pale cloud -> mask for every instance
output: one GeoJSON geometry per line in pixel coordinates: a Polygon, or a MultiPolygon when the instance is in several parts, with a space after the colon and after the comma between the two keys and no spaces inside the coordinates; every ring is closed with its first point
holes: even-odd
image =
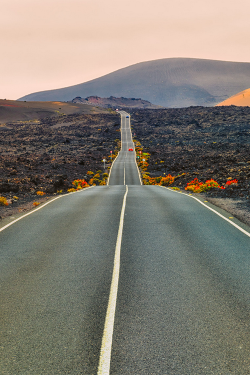
{"type": "Polygon", "coordinates": [[[248,0],[240,0],[236,3],[222,0],[170,0],[126,0],[122,1],[108,0],[0,0],[0,44],[1,48],[0,71],[0,97],[17,98],[30,92],[62,87],[84,82],[123,67],[142,61],[171,57],[191,57],[250,62],[249,39],[250,41],[249,18],[250,4],[248,0]]]}

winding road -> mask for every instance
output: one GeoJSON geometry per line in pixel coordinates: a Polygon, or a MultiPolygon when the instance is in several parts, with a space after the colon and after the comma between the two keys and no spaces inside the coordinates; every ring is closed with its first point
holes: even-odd
{"type": "Polygon", "coordinates": [[[8,375],[58,374],[139,375],[159,374],[184,375],[209,374],[213,375],[250,374],[250,228],[233,218],[226,212],[207,203],[200,197],[179,193],[160,186],[142,186],[141,179],[135,160],[135,152],[127,150],[134,147],[132,140],[129,114],[120,111],[122,148],[113,164],[107,186],[94,187],[59,197],[23,216],[1,224],[0,233],[0,373],[8,375]]]}

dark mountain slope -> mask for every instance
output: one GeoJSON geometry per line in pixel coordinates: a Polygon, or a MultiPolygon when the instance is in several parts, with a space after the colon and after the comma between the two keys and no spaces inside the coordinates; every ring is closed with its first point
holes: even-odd
{"type": "Polygon", "coordinates": [[[163,107],[155,105],[154,105],[149,102],[150,101],[143,100],[140,98],[123,98],[125,97],[118,98],[111,96],[108,98],[101,98],[97,96],[91,96],[86,98],[77,97],[75,98],[70,102],[75,103],[79,103],[106,108],[120,108],[118,109],[125,108],[145,108],[158,109],[163,107]]]}
{"type": "Polygon", "coordinates": [[[77,96],[84,97],[95,95],[102,97],[116,96],[117,97],[140,97],[152,103],[168,107],[182,107],[202,105],[203,106],[212,106],[245,89],[250,87],[250,63],[232,62],[199,59],[183,58],[169,58],[139,63],[116,71],[99,78],[81,84],[59,89],[39,92],[31,94],[21,98],[20,100],[45,101],[67,101],[71,100],[77,96]]]}

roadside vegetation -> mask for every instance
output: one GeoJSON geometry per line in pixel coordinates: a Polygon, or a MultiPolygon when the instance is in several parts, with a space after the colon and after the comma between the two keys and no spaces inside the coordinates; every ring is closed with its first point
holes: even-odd
{"type": "MultiPolygon", "coordinates": [[[[171,108],[156,110],[148,110],[132,109],[130,112],[133,131],[143,147],[144,151],[150,154],[149,165],[147,169],[151,178],[170,175],[175,177],[174,183],[169,186],[181,188],[184,192],[188,184],[196,178],[203,184],[209,185],[209,189],[203,185],[206,195],[212,198],[221,198],[244,199],[246,205],[250,206],[250,145],[249,141],[250,133],[250,107],[242,107],[230,106],[228,107],[205,107],[171,108]],[[205,183],[211,180],[215,181],[224,188],[222,189],[205,183]],[[235,180],[239,182],[230,184],[226,182],[235,180]]],[[[186,191],[193,194],[191,190],[186,191]]]]}
{"type": "Polygon", "coordinates": [[[6,198],[1,196],[0,199],[0,206],[8,206],[8,203],[6,198]]]}
{"type": "MultiPolygon", "coordinates": [[[[142,146],[139,141],[134,139],[137,163],[140,170],[142,174],[143,184],[146,185],[152,185],[167,186],[175,190],[180,190],[180,188],[176,186],[173,186],[174,182],[187,173],[177,174],[175,177],[170,174],[166,175],[155,177],[151,177],[149,172],[147,170],[150,160],[150,153],[144,151],[142,146]]],[[[203,183],[196,178],[189,182],[188,181],[185,190],[190,191],[194,193],[208,192],[212,189],[218,189],[223,190],[230,186],[237,186],[239,180],[229,177],[227,182],[221,185],[217,181],[212,178],[203,183]]],[[[160,163],[164,163],[163,159],[160,163]]]]}

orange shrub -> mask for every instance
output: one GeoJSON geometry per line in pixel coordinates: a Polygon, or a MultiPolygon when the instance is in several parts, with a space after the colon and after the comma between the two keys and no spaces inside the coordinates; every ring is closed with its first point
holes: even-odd
{"type": "Polygon", "coordinates": [[[167,177],[162,177],[160,181],[160,185],[163,186],[168,186],[172,184],[173,184],[173,183],[175,179],[175,177],[173,177],[173,176],[169,174],[170,175],[165,176],[167,177]]]}
{"type": "Polygon", "coordinates": [[[143,176],[143,184],[146,185],[154,185],[155,183],[155,179],[150,177],[151,176],[149,176],[145,174],[143,176]]]}
{"type": "Polygon", "coordinates": [[[238,180],[236,179],[232,180],[227,181],[225,185],[229,186],[233,184],[236,185],[238,182],[238,180]]]}
{"type": "Polygon", "coordinates": [[[8,203],[6,198],[4,197],[0,197],[0,206],[8,206],[8,203]]]}
{"type": "Polygon", "coordinates": [[[36,194],[40,196],[42,196],[46,194],[45,192],[41,191],[37,191],[37,193],[36,194]]]}
{"type": "Polygon", "coordinates": [[[79,190],[89,186],[87,182],[83,179],[76,179],[78,180],[74,180],[72,183],[76,188],[76,190],[79,190]]]}
{"type": "Polygon", "coordinates": [[[217,188],[224,189],[224,187],[219,185],[214,179],[207,180],[205,183],[199,182],[197,178],[195,178],[195,179],[188,183],[185,189],[186,190],[194,192],[194,193],[198,193],[207,191],[213,188],[217,188]]]}

